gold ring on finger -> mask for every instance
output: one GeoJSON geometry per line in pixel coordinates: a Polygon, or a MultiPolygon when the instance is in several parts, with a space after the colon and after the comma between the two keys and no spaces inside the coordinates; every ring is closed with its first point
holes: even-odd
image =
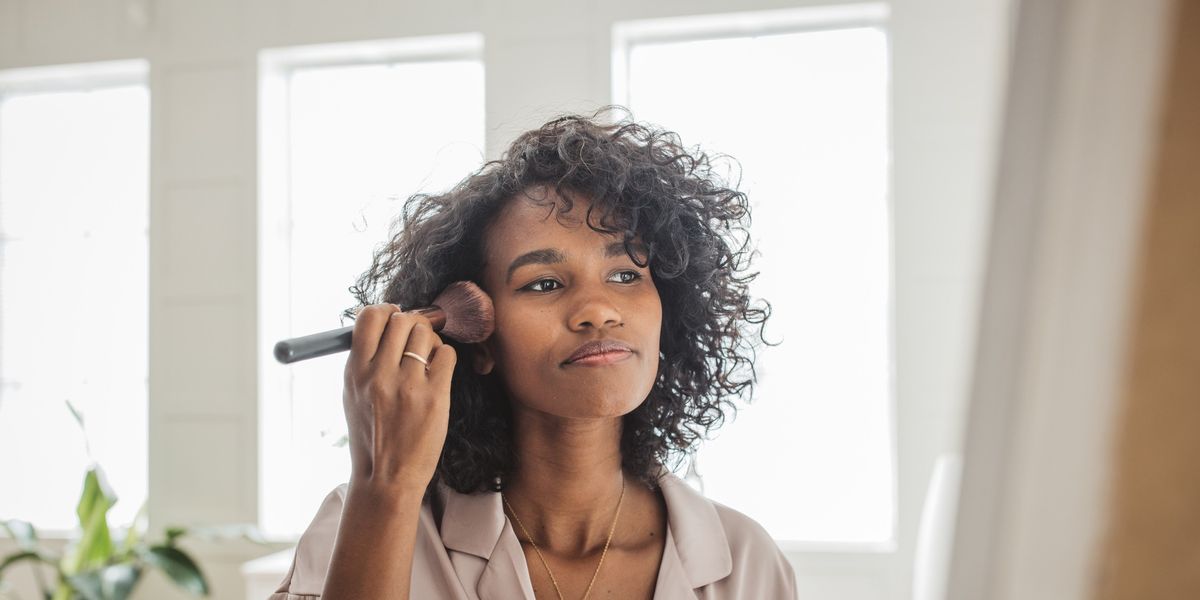
{"type": "Polygon", "coordinates": [[[413,352],[405,351],[402,356],[407,356],[415,359],[422,363],[423,363],[427,368],[429,364],[427,360],[423,357],[413,352]]]}

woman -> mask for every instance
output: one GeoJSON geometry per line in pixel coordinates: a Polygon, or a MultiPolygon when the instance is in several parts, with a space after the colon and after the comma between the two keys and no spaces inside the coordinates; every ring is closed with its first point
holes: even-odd
{"type": "Polygon", "coordinates": [[[748,293],[747,204],[745,194],[724,186],[705,153],[685,151],[676,135],[629,121],[602,122],[603,110],[590,117],[567,115],[519,137],[503,155],[443,194],[413,196],[405,205],[399,228],[352,291],[360,302],[346,371],[344,404],[350,435],[352,477],[329,495],[299,542],[291,571],[271,600],[370,598],[525,599],[628,598],[795,598],[794,572],[764,529],[743,514],[705,498],[664,467],[684,457],[735,408],[731,400],[750,391],[754,382],[752,324],[761,332],[770,308],[753,308],[748,293]],[[399,310],[426,304],[451,281],[473,280],[493,299],[496,332],[479,345],[441,340],[424,317],[399,310]]]}

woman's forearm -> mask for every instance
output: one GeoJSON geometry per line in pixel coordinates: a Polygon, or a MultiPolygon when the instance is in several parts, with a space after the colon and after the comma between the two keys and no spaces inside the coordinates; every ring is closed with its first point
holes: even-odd
{"type": "Polygon", "coordinates": [[[405,600],[409,598],[412,562],[424,486],[406,486],[398,490],[380,490],[365,486],[357,488],[352,483],[348,490],[322,595],[323,600],[373,599],[380,598],[405,600]]]}

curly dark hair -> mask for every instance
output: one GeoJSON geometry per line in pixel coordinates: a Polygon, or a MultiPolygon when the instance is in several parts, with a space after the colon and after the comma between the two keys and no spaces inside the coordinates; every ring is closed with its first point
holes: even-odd
{"type": "MultiPolygon", "coordinates": [[[[429,304],[449,283],[463,279],[480,283],[484,232],[499,210],[520,193],[530,197],[531,189],[552,186],[565,202],[562,213],[570,211],[572,193],[591,198],[586,223],[597,232],[623,235],[629,257],[642,268],[648,264],[663,304],[659,369],[653,389],[641,405],[623,417],[622,468],[654,489],[659,466],[676,465],[738,408],[731,399],[749,396],[755,382],[754,358],[758,344],[750,325],[758,325],[758,339],[772,346],[762,335],[771,307],[765,300],[759,308],[748,295],[748,285],[758,273],[743,274],[753,254],[749,247],[750,214],[746,196],[717,173],[712,155],[683,147],[677,134],[633,121],[628,109],[609,106],[590,115],[564,115],[519,136],[498,160],[488,162],[445,193],[417,194],[408,198],[387,242],[376,250],[371,266],[350,289],[361,305],[345,310],[348,318],[361,306],[384,302],[412,308],[429,304]],[[648,255],[641,263],[631,243],[639,236],[648,255]],[[603,215],[598,223],[591,222],[593,210],[603,215]]],[[[511,408],[495,375],[478,375],[472,370],[471,346],[447,339],[459,355],[452,382],[448,433],[431,487],[439,479],[461,493],[503,489],[506,476],[517,468],[511,440],[511,408]]]]}

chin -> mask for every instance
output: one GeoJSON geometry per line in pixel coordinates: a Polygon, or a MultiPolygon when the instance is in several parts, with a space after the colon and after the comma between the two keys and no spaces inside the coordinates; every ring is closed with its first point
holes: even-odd
{"type": "Polygon", "coordinates": [[[616,418],[621,417],[637,408],[643,401],[631,401],[628,397],[617,398],[601,397],[588,397],[582,394],[568,393],[563,395],[542,410],[548,413],[564,418],[616,418]]]}
{"type": "Polygon", "coordinates": [[[599,399],[589,404],[590,407],[589,414],[581,416],[588,416],[596,418],[615,417],[621,417],[635,410],[642,402],[642,400],[631,400],[627,396],[621,399],[599,399]]]}

